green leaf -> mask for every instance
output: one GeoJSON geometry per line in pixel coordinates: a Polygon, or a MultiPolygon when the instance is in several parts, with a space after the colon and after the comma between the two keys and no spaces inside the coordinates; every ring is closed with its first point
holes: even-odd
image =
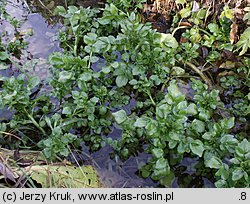
{"type": "Polygon", "coordinates": [[[15,90],[11,93],[13,94],[8,94],[4,95],[3,99],[5,99],[7,101],[13,100],[11,99],[17,95],[17,91],[15,90]]]}
{"type": "Polygon", "coordinates": [[[140,168],[140,169],[142,177],[145,178],[149,177],[151,173],[151,166],[149,165],[145,165],[140,168]]]}
{"type": "Polygon", "coordinates": [[[235,158],[231,158],[233,159],[230,159],[230,162],[234,164],[239,165],[240,163],[241,162],[237,159],[235,158]]]}
{"type": "Polygon", "coordinates": [[[55,16],[56,15],[60,15],[63,16],[67,13],[66,9],[62,6],[57,6],[54,11],[55,16]]]}
{"type": "Polygon", "coordinates": [[[167,167],[168,163],[166,159],[162,158],[160,158],[156,161],[155,168],[156,169],[163,169],[163,168],[167,167]]]}
{"type": "Polygon", "coordinates": [[[29,78],[29,84],[28,85],[29,89],[32,89],[37,86],[40,82],[40,78],[37,76],[33,76],[29,78]]]}
{"type": "Polygon", "coordinates": [[[221,179],[215,182],[215,186],[218,188],[223,188],[227,187],[227,181],[223,180],[225,179],[221,179]]]}
{"type": "Polygon", "coordinates": [[[184,144],[184,142],[180,142],[177,148],[177,152],[180,154],[183,154],[185,152],[187,148],[187,144],[184,144]]]}
{"type": "Polygon", "coordinates": [[[211,117],[210,112],[208,110],[202,109],[203,110],[198,110],[200,111],[199,115],[199,119],[206,121],[210,119],[211,117]]]}
{"type": "Polygon", "coordinates": [[[220,140],[220,149],[223,151],[227,150],[231,153],[234,153],[235,149],[235,147],[238,143],[238,141],[235,137],[234,135],[226,134],[222,136],[220,140]]]}
{"type": "Polygon", "coordinates": [[[227,6],[226,4],[223,9],[223,11],[220,16],[220,18],[224,18],[225,17],[231,20],[232,22],[233,20],[234,14],[234,10],[229,8],[228,4],[227,6]]]}
{"type": "Polygon", "coordinates": [[[180,67],[174,66],[171,70],[171,74],[174,75],[180,76],[185,74],[185,69],[184,69],[180,67]]]}
{"type": "Polygon", "coordinates": [[[158,148],[154,148],[152,151],[153,156],[157,158],[159,158],[163,157],[164,153],[164,151],[162,149],[158,148]]]}
{"type": "Polygon", "coordinates": [[[87,71],[88,72],[84,72],[84,73],[80,75],[79,79],[85,81],[90,81],[92,78],[92,73],[87,71]]]}
{"type": "Polygon", "coordinates": [[[144,127],[149,123],[149,119],[147,118],[138,118],[134,124],[135,127],[144,127]]]}
{"type": "Polygon", "coordinates": [[[103,66],[102,68],[102,72],[105,74],[107,74],[111,72],[111,67],[109,66],[103,66]]]}
{"type": "Polygon", "coordinates": [[[200,133],[203,133],[205,130],[205,123],[199,120],[195,119],[194,119],[192,123],[192,128],[196,131],[200,133]]]}
{"type": "Polygon", "coordinates": [[[202,157],[203,152],[205,149],[203,143],[199,140],[194,140],[194,141],[190,143],[190,148],[192,152],[200,157],[202,157]]]}
{"type": "Polygon", "coordinates": [[[217,169],[221,169],[219,168],[223,167],[223,163],[222,162],[218,157],[214,156],[211,158],[211,159],[205,162],[206,166],[207,167],[217,169]]]}
{"type": "MultiPolygon", "coordinates": [[[[5,63],[1,62],[0,65],[0,70],[4,70],[9,68],[8,67],[5,63]]],[[[1,77],[0,79],[1,81],[1,77]]]]}
{"type": "Polygon", "coordinates": [[[179,89],[176,83],[177,82],[171,82],[170,86],[168,88],[168,92],[174,99],[180,96],[184,95],[179,89]]]}
{"type": "Polygon", "coordinates": [[[72,79],[73,75],[73,73],[68,71],[63,71],[59,73],[59,77],[58,81],[64,83],[69,80],[72,79]]]}
{"type": "Polygon", "coordinates": [[[63,108],[62,113],[63,114],[67,115],[71,115],[72,113],[71,108],[68,106],[67,106],[63,108]]]}
{"type": "Polygon", "coordinates": [[[119,10],[118,9],[115,5],[111,3],[110,6],[110,8],[109,9],[112,15],[115,16],[117,15],[119,10]]]}
{"type": "Polygon", "coordinates": [[[87,44],[94,44],[92,43],[96,42],[97,38],[97,35],[94,33],[88,33],[88,34],[84,36],[84,42],[87,44]]]}
{"type": "Polygon", "coordinates": [[[184,8],[179,12],[181,16],[181,18],[186,18],[190,16],[191,14],[191,7],[187,7],[185,8],[184,8]]]}
{"type": "Polygon", "coordinates": [[[210,23],[208,26],[208,27],[210,31],[211,32],[215,34],[218,34],[220,31],[219,26],[215,23],[210,23]]]}
{"type": "Polygon", "coordinates": [[[170,112],[170,107],[171,109],[170,105],[166,104],[163,104],[158,107],[156,107],[156,114],[157,118],[160,118],[167,119],[168,115],[170,112]]]}
{"type": "Polygon", "coordinates": [[[56,52],[52,53],[49,57],[49,63],[55,66],[57,65],[59,68],[59,66],[63,66],[64,65],[63,54],[58,52],[56,52]]]}
{"type": "Polygon", "coordinates": [[[234,124],[235,119],[236,118],[232,117],[228,119],[223,119],[221,122],[222,127],[228,130],[229,129],[233,128],[235,123],[234,124]]]}
{"type": "Polygon", "coordinates": [[[176,5],[177,4],[181,4],[182,5],[186,3],[186,0],[175,0],[176,5]]]}
{"type": "Polygon", "coordinates": [[[249,39],[250,33],[250,27],[248,27],[243,33],[240,37],[240,39],[236,44],[237,49],[235,50],[238,51],[240,49],[242,49],[240,53],[239,54],[240,56],[246,53],[248,49],[249,47],[250,49],[250,37],[249,39]]]}
{"type": "Polygon", "coordinates": [[[128,82],[128,78],[127,77],[123,75],[119,75],[118,77],[117,75],[116,82],[117,86],[120,87],[121,87],[125,86],[128,82]]]}
{"type": "Polygon", "coordinates": [[[122,123],[127,119],[127,115],[125,111],[123,110],[119,110],[121,111],[118,111],[114,113],[111,114],[114,116],[117,123],[117,124],[121,124],[122,123]]]}
{"type": "Polygon", "coordinates": [[[243,156],[250,152],[250,142],[248,142],[246,138],[241,142],[241,144],[240,142],[236,148],[236,154],[240,157],[245,157],[243,156]]]}
{"type": "Polygon", "coordinates": [[[152,120],[145,126],[147,127],[145,127],[148,132],[149,135],[152,135],[156,133],[158,128],[158,122],[154,120],[152,120]]]}
{"type": "Polygon", "coordinates": [[[175,180],[175,175],[172,170],[171,172],[170,170],[170,173],[166,175],[162,178],[160,180],[161,185],[165,185],[163,186],[167,187],[171,188],[175,180]]]}
{"type": "Polygon", "coordinates": [[[61,139],[61,141],[65,144],[71,143],[72,142],[77,139],[77,136],[71,133],[67,133],[63,135],[61,139]]]}
{"type": "Polygon", "coordinates": [[[197,106],[193,103],[191,103],[187,108],[187,113],[192,115],[196,115],[198,113],[197,108],[197,106]]]}
{"type": "Polygon", "coordinates": [[[170,34],[160,33],[160,44],[164,46],[163,47],[165,46],[175,49],[178,47],[178,43],[174,37],[170,34]]]}
{"type": "Polygon", "coordinates": [[[172,132],[168,132],[170,133],[168,134],[171,140],[174,141],[180,141],[182,136],[182,135],[174,131],[170,131],[172,132]]]}
{"type": "MultiPolygon", "coordinates": [[[[135,85],[138,84],[138,81],[135,79],[133,79],[129,81],[130,86],[131,85],[135,85]]],[[[250,95],[250,94],[249,93],[249,95],[250,95]]]]}
{"type": "Polygon", "coordinates": [[[114,68],[115,68],[115,69],[119,67],[119,62],[115,61],[116,62],[112,62],[110,65],[114,68]]]}
{"type": "Polygon", "coordinates": [[[65,147],[61,147],[59,154],[65,157],[67,157],[69,154],[69,150],[65,147]]]}
{"type": "Polygon", "coordinates": [[[244,171],[240,168],[235,169],[232,173],[232,180],[235,181],[239,180],[243,177],[244,173],[244,171]]]}
{"type": "Polygon", "coordinates": [[[178,143],[177,141],[171,141],[173,140],[169,141],[169,144],[168,145],[170,149],[171,149],[175,148],[178,143]]]}
{"type": "Polygon", "coordinates": [[[206,140],[210,140],[217,134],[213,132],[206,132],[202,135],[202,139],[203,138],[206,140]]]}
{"type": "Polygon", "coordinates": [[[132,12],[129,17],[129,20],[133,22],[134,20],[135,22],[136,16],[134,12],[133,12],[132,12]]]}
{"type": "Polygon", "coordinates": [[[5,52],[0,52],[0,61],[4,61],[8,59],[9,57],[8,53],[4,51],[5,52]]]}

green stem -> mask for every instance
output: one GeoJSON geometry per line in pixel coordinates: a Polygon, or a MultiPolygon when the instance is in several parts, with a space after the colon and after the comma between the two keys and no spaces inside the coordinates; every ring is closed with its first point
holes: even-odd
{"type": "Polygon", "coordinates": [[[153,105],[156,106],[156,104],[153,99],[151,94],[148,90],[147,93],[153,105]]]}
{"type": "Polygon", "coordinates": [[[45,135],[46,135],[46,133],[44,129],[40,126],[32,116],[32,115],[29,114],[25,108],[25,111],[28,117],[37,128],[45,135]]]}
{"type": "Polygon", "coordinates": [[[197,73],[198,73],[205,83],[211,88],[212,87],[212,83],[209,78],[206,77],[202,72],[203,71],[201,71],[193,64],[189,62],[186,62],[187,65],[197,73]]]}
{"type": "Polygon", "coordinates": [[[90,53],[89,59],[88,68],[92,67],[91,66],[91,60],[93,53],[92,55],[92,50],[90,53]]]}
{"type": "Polygon", "coordinates": [[[77,51],[79,39],[80,38],[75,35],[76,40],[75,38],[74,50],[73,51],[75,56],[77,56],[77,51]]]}
{"type": "Polygon", "coordinates": [[[176,28],[175,28],[172,33],[172,36],[174,36],[174,34],[175,34],[177,30],[186,28],[190,28],[190,26],[181,26],[176,28]]]}
{"type": "Polygon", "coordinates": [[[213,36],[205,30],[200,28],[198,28],[199,30],[206,34],[210,37],[213,36]]]}

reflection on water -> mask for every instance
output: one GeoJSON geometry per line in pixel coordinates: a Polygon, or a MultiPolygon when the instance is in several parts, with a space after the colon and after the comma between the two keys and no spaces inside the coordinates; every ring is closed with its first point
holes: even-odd
{"type": "Polygon", "coordinates": [[[36,13],[37,14],[29,14],[27,17],[27,22],[26,20],[22,27],[25,30],[31,28],[32,28],[34,34],[28,39],[29,44],[28,51],[32,54],[34,58],[42,58],[46,59],[51,52],[59,51],[59,42],[54,40],[55,33],[58,31],[59,27],[58,25],[49,26],[41,15],[36,13]]]}
{"type": "MultiPolygon", "coordinates": [[[[59,42],[55,39],[55,35],[58,31],[61,25],[59,24],[48,25],[48,21],[42,17],[41,13],[34,13],[30,11],[27,7],[27,5],[18,0],[8,1],[6,8],[6,11],[12,16],[23,22],[19,30],[22,34],[30,30],[32,30],[33,35],[25,38],[28,43],[28,48],[22,51],[23,52],[19,63],[24,66],[24,70],[26,67],[26,62],[29,60],[36,60],[36,65],[33,70],[27,68],[30,74],[34,74],[38,75],[42,79],[46,79],[48,72],[48,65],[46,64],[48,56],[53,52],[60,51],[59,42]]],[[[0,32],[6,33],[6,37],[5,42],[8,42],[14,39],[15,32],[13,27],[9,23],[4,21],[0,28],[0,32]]]]}

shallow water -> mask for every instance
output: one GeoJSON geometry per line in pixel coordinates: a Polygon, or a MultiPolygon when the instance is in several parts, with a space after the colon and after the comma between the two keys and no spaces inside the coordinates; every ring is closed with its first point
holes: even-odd
{"type": "MultiPolygon", "coordinates": [[[[33,35],[26,37],[25,39],[28,43],[28,48],[22,51],[20,62],[29,72],[31,74],[35,74],[39,76],[42,80],[46,78],[48,74],[48,70],[47,61],[48,57],[51,53],[56,51],[60,51],[59,43],[54,37],[58,31],[61,25],[56,23],[52,25],[52,24],[49,25],[47,20],[39,13],[35,13],[30,11],[25,4],[20,1],[16,0],[12,0],[11,3],[9,0],[6,8],[7,12],[13,17],[17,18],[19,20],[23,21],[22,26],[18,29],[20,33],[25,33],[32,30],[33,35]],[[34,69],[25,63],[29,60],[33,60],[36,65],[34,69]]],[[[14,39],[15,30],[10,24],[4,21],[0,28],[0,32],[5,32],[7,35],[5,41],[10,41],[14,39]]]]}

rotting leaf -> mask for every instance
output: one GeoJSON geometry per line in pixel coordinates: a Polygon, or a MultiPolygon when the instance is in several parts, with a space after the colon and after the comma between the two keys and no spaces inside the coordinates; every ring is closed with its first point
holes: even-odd
{"type": "Polygon", "coordinates": [[[96,188],[101,187],[101,184],[98,177],[97,173],[92,166],[88,166],[76,167],[71,165],[60,163],[62,164],[52,165],[35,166],[27,167],[26,170],[26,174],[30,174],[30,177],[38,183],[44,188],[54,187],[59,188],[96,188]]]}
{"type": "Polygon", "coordinates": [[[231,25],[230,38],[230,40],[231,44],[235,44],[234,43],[237,39],[238,25],[237,26],[236,22],[232,22],[234,23],[231,25]]]}

